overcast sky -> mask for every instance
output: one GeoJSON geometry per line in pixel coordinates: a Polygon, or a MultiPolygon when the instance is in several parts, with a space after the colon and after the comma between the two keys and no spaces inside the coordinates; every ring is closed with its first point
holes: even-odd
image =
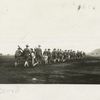
{"type": "Polygon", "coordinates": [[[17,45],[19,45],[23,48],[24,48],[26,43],[30,45],[30,47],[35,47],[39,44],[42,45],[42,48],[54,48],[71,49],[78,50],[76,49],[83,50],[89,52],[95,49],[100,48],[100,1],[98,0],[4,0],[0,1],[0,52],[7,54],[7,53],[14,54],[15,50],[17,49],[17,45]],[[78,10],[79,6],[81,8],[78,10]]]}

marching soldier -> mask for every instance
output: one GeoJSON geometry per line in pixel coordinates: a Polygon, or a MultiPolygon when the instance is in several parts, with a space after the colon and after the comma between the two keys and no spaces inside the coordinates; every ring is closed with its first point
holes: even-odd
{"type": "Polygon", "coordinates": [[[82,55],[83,59],[86,55],[85,52],[83,52],[82,55]]]}
{"type": "Polygon", "coordinates": [[[47,49],[45,49],[43,53],[43,55],[47,55],[47,49]]]}
{"type": "Polygon", "coordinates": [[[15,66],[17,66],[18,65],[20,61],[20,57],[22,56],[22,51],[20,47],[19,46],[15,53],[15,66]]]}
{"type": "Polygon", "coordinates": [[[29,67],[29,61],[31,57],[31,55],[30,50],[28,45],[26,45],[26,47],[23,52],[24,53],[25,61],[25,62],[24,66],[27,67],[25,66],[29,67]]]}
{"type": "Polygon", "coordinates": [[[68,58],[68,53],[66,49],[63,53],[63,62],[66,62],[68,58]]]}
{"type": "Polygon", "coordinates": [[[57,52],[55,48],[54,48],[52,52],[52,59],[54,63],[56,63],[57,57],[57,52]]]}
{"type": "Polygon", "coordinates": [[[36,57],[39,64],[41,64],[43,60],[42,51],[41,47],[42,46],[38,45],[38,48],[35,49],[36,53],[36,57]]]}
{"type": "Polygon", "coordinates": [[[35,51],[33,51],[32,47],[30,52],[31,54],[31,59],[32,65],[33,67],[37,65],[39,63],[37,62],[36,61],[36,56],[35,51]]]}
{"type": "Polygon", "coordinates": [[[48,62],[48,55],[47,54],[48,52],[46,48],[45,51],[43,53],[44,63],[47,64],[48,62]]]}
{"type": "Polygon", "coordinates": [[[64,61],[63,60],[63,52],[60,48],[60,52],[58,53],[60,53],[59,58],[60,56],[60,62],[64,61]]]}
{"type": "Polygon", "coordinates": [[[51,62],[51,52],[49,48],[47,52],[48,60],[49,65],[51,62]]]}
{"type": "Polygon", "coordinates": [[[58,48],[57,53],[57,62],[60,62],[60,50],[58,48]]]}

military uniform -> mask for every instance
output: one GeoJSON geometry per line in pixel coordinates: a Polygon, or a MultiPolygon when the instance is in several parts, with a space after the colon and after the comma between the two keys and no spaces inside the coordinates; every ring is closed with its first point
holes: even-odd
{"type": "Polygon", "coordinates": [[[41,64],[43,59],[42,53],[42,49],[39,47],[35,49],[36,54],[36,58],[39,63],[41,64]]]}
{"type": "Polygon", "coordinates": [[[55,48],[52,52],[52,59],[54,63],[56,62],[57,58],[57,52],[55,48]]]}
{"type": "Polygon", "coordinates": [[[25,61],[24,65],[25,67],[28,66],[29,68],[29,63],[31,59],[31,53],[29,48],[28,47],[30,46],[26,45],[26,47],[23,52],[25,61]]]}
{"type": "Polygon", "coordinates": [[[24,49],[24,55],[26,61],[27,59],[27,62],[30,58],[31,54],[29,49],[27,48],[24,49]]]}
{"type": "Polygon", "coordinates": [[[48,60],[49,65],[51,62],[51,53],[49,48],[47,52],[48,60]]]}
{"type": "Polygon", "coordinates": [[[36,61],[35,60],[36,56],[35,53],[31,47],[31,60],[32,66],[35,66],[36,61]]]}
{"type": "Polygon", "coordinates": [[[43,53],[44,63],[47,64],[48,62],[48,54],[47,56],[48,51],[45,49],[45,51],[43,53]]]}
{"type": "Polygon", "coordinates": [[[21,59],[20,59],[22,55],[22,52],[20,48],[18,48],[15,53],[15,66],[17,66],[20,62],[21,59]]]}

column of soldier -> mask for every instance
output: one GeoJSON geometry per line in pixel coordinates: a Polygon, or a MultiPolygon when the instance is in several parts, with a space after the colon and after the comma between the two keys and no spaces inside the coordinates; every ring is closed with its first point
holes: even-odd
{"type": "Polygon", "coordinates": [[[16,50],[15,57],[17,63],[19,62],[19,58],[22,56],[23,56],[25,60],[25,64],[23,65],[28,66],[29,66],[28,62],[31,57],[31,59],[32,65],[35,66],[37,64],[42,64],[42,63],[46,64],[59,63],[63,63],[69,61],[77,60],[82,59],[86,56],[85,52],[80,51],[66,50],[58,49],[54,48],[51,52],[51,49],[46,49],[42,52],[41,46],[39,44],[38,47],[33,49],[34,48],[29,48],[29,47],[27,44],[26,47],[24,50],[22,49],[18,46],[18,49],[16,50]]]}
{"type": "Polygon", "coordinates": [[[52,63],[50,62],[55,63],[61,63],[69,61],[79,60],[84,58],[86,56],[85,52],[79,51],[75,52],[77,51],[70,50],[66,50],[58,49],[54,48],[51,53],[50,49],[45,49],[43,53],[43,56],[46,57],[47,55],[48,61],[47,63],[52,63]]]}

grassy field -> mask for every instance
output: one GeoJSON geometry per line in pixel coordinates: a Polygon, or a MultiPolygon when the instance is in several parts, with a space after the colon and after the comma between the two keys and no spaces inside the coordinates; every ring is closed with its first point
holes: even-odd
{"type": "Polygon", "coordinates": [[[12,56],[1,56],[0,59],[0,84],[99,84],[100,82],[100,59],[98,58],[88,57],[83,60],[71,62],[59,64],[43,65],[38,66],[34,67],[24,68],[23,66],[15,67],[14,66],[14,57],[12,56]]]}

